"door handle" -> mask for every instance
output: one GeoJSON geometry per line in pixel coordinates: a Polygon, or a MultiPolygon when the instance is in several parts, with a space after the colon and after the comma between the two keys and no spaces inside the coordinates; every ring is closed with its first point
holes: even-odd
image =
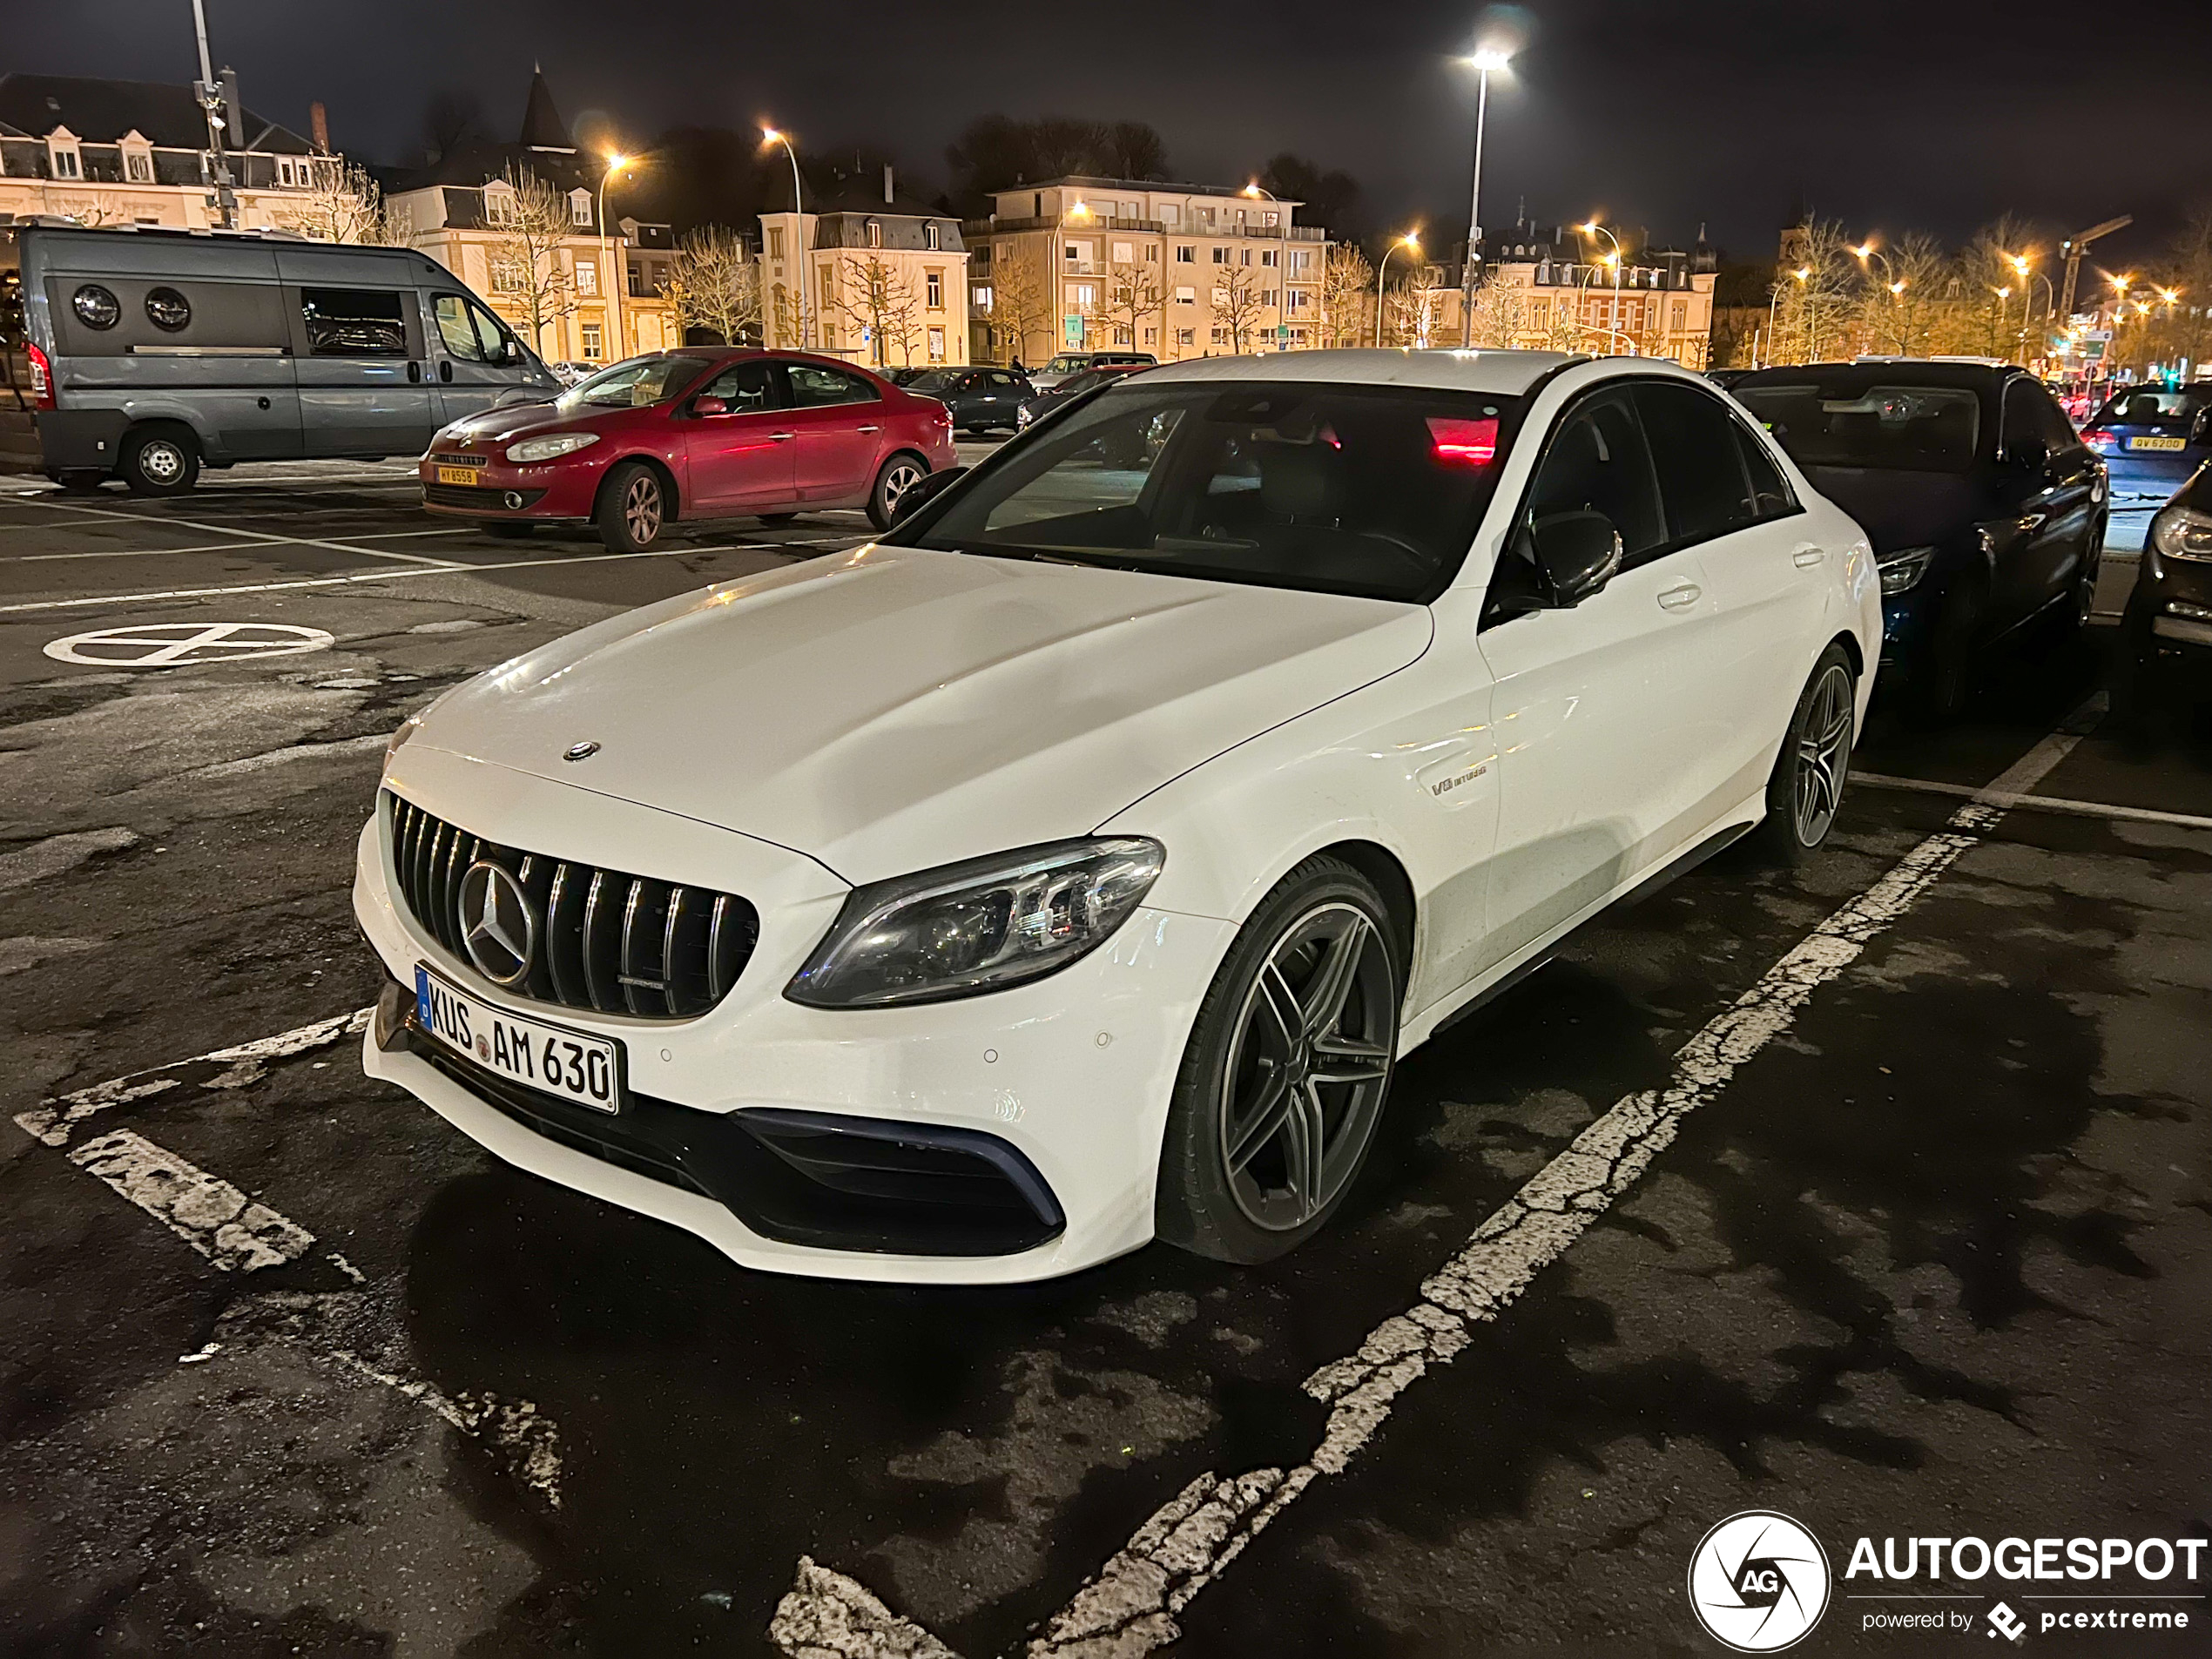
{"type": "Polygon", "coordinates": [[[448,361],[442,361],[439,364],[439,378],[442,382],[450,383],[453,377],[452,364],[448,361]]]}
{"type": "Polygon", "coordinates": [[[862,434],[872,434],[879,432],[881,428],[879,425],[872,424],[860,426],[856,430],[862,434]]]}
{"type": "Polygon", "coordinates": [[[795,437],[796,433],[786,431],[769,435],[772,442],[780,442],[790,441],[795,437]]]}
{"type": "Polygon", "coordinates": [[[1662,592],[1658,597],[1658,603],[1663,609],[1678,610],[1692,604],[1702,596],[1702,589],[1695,583],[1684,583],[1662,592]]]}
{"type": "Polygon", "coordinates": [[[412,383],[419,383],[421,377],[421,367],[419,361],[410,360],[408,365],[408,379],[412,383]]]}
{"type": "Polygon", "coordinates": [[[1801,568],[1811,568],[1820,564],[1824,559],[1824,550],[1810,544],[1795,549],[1791,554],[1793,564],[1801,568]]]}

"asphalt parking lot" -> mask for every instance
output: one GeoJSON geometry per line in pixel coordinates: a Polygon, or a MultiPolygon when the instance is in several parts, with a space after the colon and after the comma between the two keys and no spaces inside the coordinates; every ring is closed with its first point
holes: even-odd
{"type": "MultiPolygon", "coordinates": [[[[581,536],[495,542],[421,513],[408,468],[320,463],[223,474],[178,501],[0,489],[0,1024],[9,1055],[0,1153],[0,1652],[172,1656],[596,1654],[1388,1656],[1537,1650],[1714,1652],[1684,1606],[1684,1566],[1709,1527],[1747,1507],[1791,1514],[1837,1556],[1838,1600],[1804,1650],[1912,1648],[1865,1622],[1886,1586],[1841,1576],[1858,1534],[2205,1536],[2211,1514],[2212,728],[2201,713],[2138,735],[2104,719],[2109,628],[2054,658],[2000,658],[1964,723],[1929,733],[1877,708],[1834,841],[1794,873],[1730,853],[1573,939],[1551,965],[1428,1044],[1399,1071],[1382,1143],[1332,1231],[1283,1263],[1239,1271],[1154,1247],[1063,1282],[985,1291],[846,1285],[743,1273],[695,1238],[509,1170],[358,1067],[358,1021],[380,977],[350,919],[351,855],[389,729],[444,685],[616,610],[865,539],[858,514],[703,526],[653,556],[613,558],[581,536]]],[[[2100,606],[2117,612],[2141,514],[2117,518],[2100,606]]],[[[2027,1612],[2078,1586],[2005,1586],[2027,1612]]],[[[1944,1590],[1975,1615],[1995,1598],[1986,1581],[1944,1590]]]]}

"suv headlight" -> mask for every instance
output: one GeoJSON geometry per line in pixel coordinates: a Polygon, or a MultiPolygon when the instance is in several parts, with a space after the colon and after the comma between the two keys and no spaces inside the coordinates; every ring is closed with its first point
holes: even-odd
{"type": "Polygon", "coordinates": [[[1150,838],[1084,839],[1020,849],[862,887],[850,894],[826,936],[784,991],[787,999],[819,1008],[864,1008],[933,1001],[982,994],[1034,980],[1070,965],[1108,939],[1135,909],[1163,868],[1165,849],[1150,838]]]}
{"type": "Polygon", "coordinates": [[[2212,561],[2212,516],[2188,506],[2170,505],[2157,513],[2150,528],[2150,542],[2158,553],[2165,556],[2188,561],[2212,561]]]}
{"type": "Polygon", "coordinates": [[[1916,547],[1879,555],[1877,561],[1881,592],[1886,596],[1905,592],[1915,586],[1926,572],[1937,552],[1934,547],[1916,547]]]}
{"type": "Polygon", "coordinates": [[[509,462],[520,464],[545,461],[578,450],[599,442],[599,435],[592,433],[564,433],[526,439],[508,447],[503,453],[509,462]]]}

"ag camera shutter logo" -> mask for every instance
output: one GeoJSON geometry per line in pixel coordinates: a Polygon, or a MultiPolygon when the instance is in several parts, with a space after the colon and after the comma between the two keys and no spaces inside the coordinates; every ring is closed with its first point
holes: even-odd
{"type": "Polygon", "coordinates": [[[1690,1607],[1707,1633],[1730,1649],[1746,1653],[1771,1653],[1791,1647],[1812,1630],[1831,1600],[1831,1573],[1824,1551],[1810,1530],[1778,1512],[1755,1510],[1733,1514],[1709,1530],[1692,1554],[1688,1580],[1690,1607]]]}

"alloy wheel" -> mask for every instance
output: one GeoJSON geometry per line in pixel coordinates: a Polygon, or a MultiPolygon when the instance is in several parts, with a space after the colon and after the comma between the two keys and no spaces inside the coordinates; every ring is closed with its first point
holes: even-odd
{"type": "Polygon", "coordinates": [[[1810,847],[1818,846],[1836,816],[1849,762],[1853,718],[1851,677],[1839,662],[1829,666],[1807,698],[1804,717],[1796,733],[1797,759],[1793,783],[1796,832],[1801,845],[1810,847]]]}
{"type": "Polygon", "coordinates": [[[662,496],[659,485],[651,474],[642,472],[631,482],[624,496],[624,511],[625,524],[632,538],[642,546],[655,540],[663,523],[662,496]]]}
{"type": "Polygon", "coordinates": [[[1285,1232],[1305,1224],[1333,1202],[1358,1167],[1379,1113],[1392,1066],[1394,975],[1385,941],[1368,915],[1354,905],[1332,900],[1305,913],[1281,933],[1247,993],[1224,1075],[1219,1152],[1231,1196],[1245,1217],[1263,1230],[1285,1232]]]}
{"type": "Polygon", "coordinates": [[[883,486],[883,505],[887,516],[895,512],[899,502],[924,475],[921,469],[910,462],[895,462],[885,473],[883,486]]]}
{"type": "Polygon", "coordinates": [[[2078,579],[2074,601],[2074,620],[2078,627],[2087,627],[2094,611],[2104,530],[2100,524],[2095,539],[2097,544],[2089,550],[2085,559],[2082,572],[2078,579]]]}

